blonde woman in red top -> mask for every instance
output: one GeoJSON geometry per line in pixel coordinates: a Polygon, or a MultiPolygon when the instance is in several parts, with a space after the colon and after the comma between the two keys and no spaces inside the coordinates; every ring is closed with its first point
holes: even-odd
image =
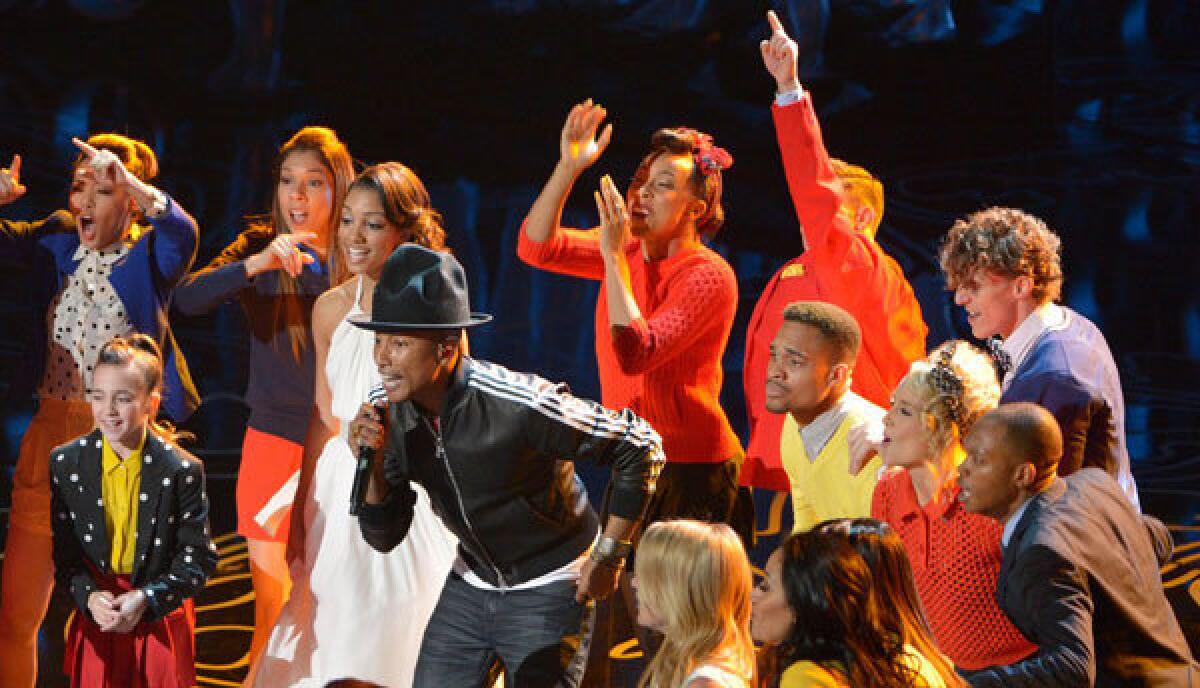
{"type": "Polygon", "coordinates": [[[1000,393],[991,357],[967,343],[956,340],[943,344],[925,361],[915,362],[894,393],[891,407],[884,419],[884,439],[878,448],[886,467],[895,468],[878,482],[873,498],[872,517],[886,521],[901,536],[912,564],[916,586],[938,645],[963,673],[1018,661],[1037,650],[1005,617],[994,597],[1002,557],[1000,525],[996,521],[966,511],[958,500],[957,467],[965,456],[961,441],[977,419],[997,405],[1000,393]]]}
{"type": "Polygon", "coordinates": [[[611,123],[596,137],[607,111],[590,100],[572,107],[561,133],[559,163],[530,211],[520,235],[518,254],[525,263],[546,270],[602,282],[595,318],[597,356],[604,406],[631,409],[649,421],[661,435],[667,460],[645,523],[679,517],[720,523],[730,520],[737,494],[736,477],[742,449],[718,401],[723,378],[721,361],[732,326],[737,302],[737,283],[730,265],[702,242],[714,236],[723,223],[722,171],[732,165],[732,157],[706,134],[687,128],[658,130],[624,197],[606,174],[595,196],[601,225],[588,231],[560,227],[562,209],[578,176],[598,159],[612,138],[611,123]]]}

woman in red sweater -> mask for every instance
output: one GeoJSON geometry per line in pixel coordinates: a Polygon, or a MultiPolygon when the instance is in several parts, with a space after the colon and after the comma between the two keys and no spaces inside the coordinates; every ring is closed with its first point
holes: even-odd
{"type": "Polygon", "coordinates": [[[915,362],[897,388],[884,422],[884,438],[878,449],[887,467],[897,468],[880,479],[873,496],[872,517],[888,522],[903,540],[911,562],[917,589],[939,646],[963,673],[1013,663],[1037,651],[1004,616],[994,597],[1002,558],[1000,525],[996,521],[967,512],[957,500],[956,469],[966,455],[960,442],[975,421],[997,405],[1000,392],[991,358],[966,342],[953,340],[942,345],[925,361],[915,362]]]}
{"type": "Polygon", "coordinates": [[[687,128],[659,129],[624,198],[606,174],[595,196],[602,223],[589,231],[559,227],[564,204],[578,176],[598,159],[611,140],[612,124],[595,136],[607,112],[589,99],[571,109],[561,133],[559,163],[530,211],[520,235],[518,255],[533,267],[603,282],[595,315],[596,349],[604,405],[614,409],[629,408],[648,420],[661,435],[668,460],[645,522],[679,518],[728,523],[734,511],[741,446],[718,402],[723,377],[721,360],[732,326],[738,300],[735,274],[723,258],[701,242],[715,235],[723,221],[721,172],[732,164],[732,158],[707,135],[687,128]]]}

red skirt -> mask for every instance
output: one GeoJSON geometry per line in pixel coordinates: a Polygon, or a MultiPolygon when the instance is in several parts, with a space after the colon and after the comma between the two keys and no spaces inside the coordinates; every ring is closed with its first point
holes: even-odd
{"type": "MultiPolygon", "coordinates": [[[[64,671],[69,678],[71,688],[191,688],[196,685],[194,657],[194,637],[195,615],[192,601],[188,599],[164,618],[153,622],[141,622],[128,634],[105,632],[82,611],[75,612],[70,625],[64,657],[64,671]]],[[[100,576],[93,570],[98,587],[118,595],[133,589],[128,576],[100,576]]]]}

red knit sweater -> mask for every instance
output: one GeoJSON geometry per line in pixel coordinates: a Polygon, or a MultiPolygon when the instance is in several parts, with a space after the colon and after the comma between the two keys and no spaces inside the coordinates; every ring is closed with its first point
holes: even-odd
{"type": "Polygon", "coordinates": [[[870,234],[858,232],[841,212],[841,188],[831,163],[810,98],[806,92],[796,104],[772,107],[777,139],[791,196],[806,246],[805,253],[784,265],[768,282],[756,304],[747,329],[743,380],[751,434],[741,477],[742,484],[785,491],[790,488],[779,454],[783,415],[768,413],[765,408],[765,384],[769,347],[781,325],[786,304],[799,300],[820,300],[838,305],[855,317],[862,331],[862,345],[852,377],[852,390],[885,409],[895,386],[907,372],[911,361],[924,357],[927,329],[914,293],[897,262],[885,253],[870,234]]]}
{"type": "Polygon", "coordinates": [[[880,478],[873,496],[872,517],[888,522],[903,540],[911,562],[916,586],[935,638],[942,651],[957,665],[968,670],[978,670],[994,665],[1008,665],[1025,658],[1038,650],[1008,620],[997,604],[995,594],[1002,557],[1000,525],[993,519],[966,511],[957,499],[958,487],[952,484],[944,486],[937,500],[920,507],[909,472],[897,469],[880,478]]]}
{"type": "MultiPolygon", "coordinates": [[[[733,271],[723,258],[703,245],[657,261],[645,260],[640,241],[634,240],[626,246],[633,296],[643,315],[627,327],[610,327],[606,291],[602,286],[595,314],[596,352],[604,405],[614,409],[629,408],[647,420],[660,433],[668,461],[688,463],[718,462],[741,457],[741,446],[718,402],[723,379],[721,360],[732,328],[737,302],[737,283],[733,271]]],[[[540,244],[530,240],[522,226],[518,248],[518,256],[529,265],[554,272],[603,281],[604,271],[596,230],[558,229],[554,238],[540,244]]]]}

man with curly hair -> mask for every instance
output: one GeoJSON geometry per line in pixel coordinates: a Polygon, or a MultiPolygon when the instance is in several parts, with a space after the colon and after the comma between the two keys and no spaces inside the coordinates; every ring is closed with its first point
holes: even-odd
{"type": "Polygon", "coordinates": [[[973,336],[990,342],[1002,375],[1002,403],[1029,401],[1047,408],[1058,420],[1064,439],[1064,453],[1058,469],[1062,476],[1086,466],[1100,467],[1116,478],[1131,502],[1138,507],[1138,498],[1126,445],[1124,403],[1117,368],[1104,336],[1090,320],[1059,304],[1063,279],[1060,238],[1041,220],[1016,208],[993,207],[962,218],[949,230],[940,250],[940,264],[956,303],[964,308],[973,336]]]}

